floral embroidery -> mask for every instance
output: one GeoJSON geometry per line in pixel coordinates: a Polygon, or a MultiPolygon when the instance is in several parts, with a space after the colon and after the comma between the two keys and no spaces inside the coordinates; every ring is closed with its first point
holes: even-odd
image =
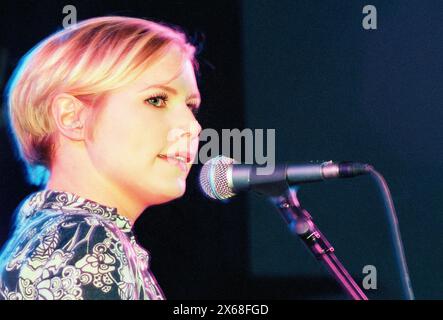
{"type": "Polygon", "coordinates": [[[149,269],[150,254],[136,243],[129,220],[119,215],[115,208],[105,206],[70,193],[51,190],[44,190],[33,194],[25,200],[19,208],[16,218],[16,227],[13,235],[0,252],[0,299],[20,300],[39,299],[49,300],[58,299],[68,300],[79,299],[165,299],[164,295],[149,269]]]}

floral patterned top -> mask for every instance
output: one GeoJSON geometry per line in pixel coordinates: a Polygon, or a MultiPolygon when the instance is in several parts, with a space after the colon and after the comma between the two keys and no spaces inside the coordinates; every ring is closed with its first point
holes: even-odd
{"type": "Polygon", "coordinates": [[[116,208],[108,207],[70,193],[52,190],[43,190],[30,195],[18,208],[16,212],[14,232],[0,253],[0,299],[38,300],[43,299],[133,299],[160,300],[166,298],[149,269],[150,255],[136,243],[129,220],[118,214],[116,208]]]}

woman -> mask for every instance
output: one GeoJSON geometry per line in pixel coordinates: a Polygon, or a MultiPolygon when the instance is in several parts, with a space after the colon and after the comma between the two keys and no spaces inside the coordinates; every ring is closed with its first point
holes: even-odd
{"type": "Polygon", "coordinates": [[[10,123],[19,155],[26,165],[32,182],[43,184],[46,188],[31,195],[17,208],[14,232],[2,250],[0,258],[0,299],[164,299],[164,294],[150,271],[149,263],[150,255],[136,243],[131,226],[148,206],[164,203],[182,196],[185,191],[187,176],[197,151],[200,126],[194,116],[201,102],[195,76],[195,48],[187,42],[184,34],[166,26],[142,19],[111,16],[89,19],[51,35],[27,54],[15,72],[7,90],[10,123]]]}

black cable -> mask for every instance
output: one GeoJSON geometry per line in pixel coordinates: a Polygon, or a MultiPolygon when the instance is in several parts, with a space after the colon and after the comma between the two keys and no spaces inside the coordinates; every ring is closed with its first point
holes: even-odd
{"type": "Polygon", "coordinates": [[[414,300],[414,295],[410,279],[402,241],[396,212],[389,188],[383,176],[371,166],[367,165],[367,170],[377,183],[383,199],[389,224],[390,226],[393,245],[400,274],[400,278],[404,296],[408,300],[414,300]]]}

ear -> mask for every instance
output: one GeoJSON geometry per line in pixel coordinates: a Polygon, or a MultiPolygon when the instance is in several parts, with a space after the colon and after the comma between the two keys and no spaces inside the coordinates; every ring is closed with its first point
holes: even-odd
{"type": "Polygon", "coordinates": [[[63,93],[57,95],[53,100],[51,107],[56,126],[61,134],[70,139],[79,141],[84,139],[87,112],[86,107],[82,102],[72,95],[63,93]]]}

